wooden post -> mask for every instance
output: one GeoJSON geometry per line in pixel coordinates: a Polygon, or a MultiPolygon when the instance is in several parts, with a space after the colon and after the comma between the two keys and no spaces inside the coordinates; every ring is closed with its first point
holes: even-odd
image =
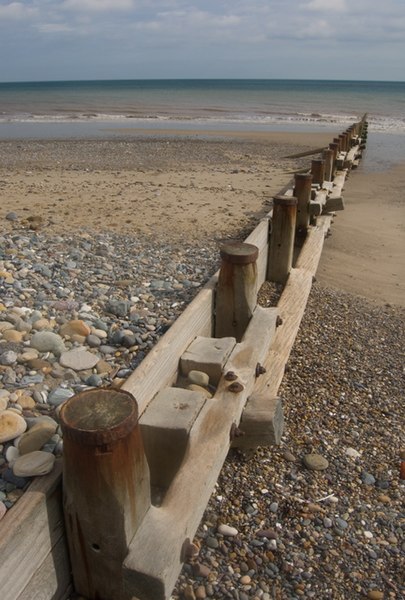
{"type": "Polygon", "coordinates": [[[325,172],[325,161],[322,159],[313,159],[311,162],[311,171],[313,178],[312,184],[318,184],[322,187],[323,182],[325,177],[324,178],[325,172]]]}
{"type": "Polygon", "coordinates": [[[333,179],[336,169],[336,161],[339,149],[339,145],[337,143],[333,142],[329,144],[329,148],[333,151],[332,172],[332,179],[333,179]]]}
{"type": "Polygon", "coordinates": [[[257,267],[256,262],[258,255],[258,248],[251,244],[238,242],[226,244],[221,248],[220,253],[222,260],[216,292],[215,321],[215,337],[235,337],[238,342],[242,339],[257,302],[257,267]]]}
{"type": "Polygon", "coordinates": [[[332,149],[328,148],[323,150],[322,157],[324,161],[325,165],[324,164],[325,170],[324,177],[325,181],[331,181],[333,176],[333,161],[334,153],[332,149]]]}
{"type": "Polygon", "coordinates": [[[297,208],[297,198],[289,196],[276,196],[273,201],[274,206],[273,210],[272,229],[270,243],[267,276],[267,280],[285,284],[292,267],[293,254],[297,208]]]}
{"type": "Polygon", "coordinates": [[[296,228],[298,234],[306,233],[309,223],[309,204],[311,197],[311,186],[313,177],[311,173],[296,173],[294,177],[295,179],[295,183],[293,192],[293,196],[297,198],[297,205],[296,228]]]}
{"type": "Polygon", "coordinates": [[[337,152],[339,153],[342,149],[341,145],[342,143],[342,139],[341,141],[340,135],[339,137],[333,138],[333,143],[336,143],[338,146],[337,152]]]}
{"type": "Polygon", "coordinates": [[[64,443],[64,488],[63,492],[65,521],[75,588],[76,592],[91,600],[127,600],[122,581],[122,564],[127,554],[128,546],[150,505],[149,469],[145,458],[138,420],[137,403],[131,394],[120,390],[108,389],[92,389],[80,393],[68,400],[63,406],[60,414],[64,443]]]}
{"type": "Polygon", "coordinates": [[[340,144],[340,148],[342,152],[346,152],[347,151],[346,140],[346,135],[342,133],[342,134],[339,135],[339,139],[341,140],[340,144]]]}

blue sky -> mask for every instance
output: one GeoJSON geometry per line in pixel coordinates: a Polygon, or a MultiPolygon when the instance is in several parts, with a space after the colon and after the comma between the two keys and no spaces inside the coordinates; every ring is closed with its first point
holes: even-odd
{"type": "Polygon", "coordinates": [[[24,0],[18,1],[0,0],[0,81],[131,78],[295,78],[405,80],[405,0],[205,0],[24,0]]]}

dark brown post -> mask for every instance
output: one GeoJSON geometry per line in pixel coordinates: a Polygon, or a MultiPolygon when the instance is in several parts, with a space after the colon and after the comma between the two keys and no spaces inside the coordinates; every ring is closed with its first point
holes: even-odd
{"type": "Polygon", "coordinates": [[[325,181],[329,181],[328,182],[332,180],[333,168],[334,157],[334,153],[332,149],[324,149],[322,153],[322,157],[324,161],[325,165],[324,166],[325,169],[324,176],[325,181]]]}
{"type": "Polygon", "coordinates": [[[340,141],[341,139],[340,147],[341,151],[345,152],[347,151],[346,142],[346,135],[344,134],[340,134],[339,137],[340,141]]]}
{"type": "Polygon", "coordinates": [[[129,392],[111,389],[94,389],[82,392],[68,400],[63,406],[60,413],[64,444],[64,470],[63,477],[64,513],[75,589],[78,594],[93,600],[103,599],[126,600],[121,575],[122,563],[126,556],[129,544],[150,505],[149,469],[145,458],[138,419],[137,403],[129,392]]]}
{"type": "Polygon", "coordinates": [[[225,337],[235,337],[237,341],[241,341],[257,303],[257,267],[256,262],[258,255],[258,248],[251,244],[238,242],[226,244],[221,248],[220,253],[222,260],[216,292],[215,323],[215,334],[216,338],[225,337]]]}
{"type": "Polygon", "coordinates": [[[267,280],[285,284],[292,267],[294,243],[296,221],[297,205],[297,198],[289,196],[276,196],[273,202],[274,206],[273,210],[272,227],[267,272],[267,280]]]}
{"type": "Polygon", "coordinates": [[[324,182],[325,168],[325,161],[322,159],[313,159],[311,162],[311,171],[313,178],[313,184],[319,184],[322,188],[323,180],[324,182]]]}
{"type": "Polygon", "coordinates": [[[311,188],[313,176],[309,173],[302,174],[297,172],[294,177],[295,179],[295,183],[293,192],[293,196],[297,199],[296,229],[298,233],[306,233],[309,223],[309,205],[311,197],[311,188]]]}

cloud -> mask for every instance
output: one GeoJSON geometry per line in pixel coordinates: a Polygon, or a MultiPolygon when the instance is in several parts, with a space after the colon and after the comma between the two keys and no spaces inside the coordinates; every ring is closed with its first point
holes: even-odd
{"type": "Polygon", "coordinates": [[[82,12],[87,12],[126,11],[134,8],[134,0],[65,0],[63,3],[63,7],[70,10],[76,10],[82,12]]]}
{"type": "Polygon", "coordinates": [[[53,34],[70,33],[76,30],[72,27],[63,23],[44,23],[37,25],[38,31],[47,34],[53,34]]]}
{"type": "Polygon", "coordinates": [[[347,12],[346,0],[311,0],[305,7],[306,9],[315,11],[334,12],[347,12]]]}
{"type": "Polygon", "coordinates": [[[20,2],[13,2],[5,5],[0,6],[0,19],[18,20],[22,20],[30,18],[34,14],[36,13],[36,9],[28,6],[20,2]]]}

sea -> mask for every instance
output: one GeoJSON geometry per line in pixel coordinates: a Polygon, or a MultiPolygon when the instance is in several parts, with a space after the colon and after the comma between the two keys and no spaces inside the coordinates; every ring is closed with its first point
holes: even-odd
{"type": "Polygon", "coordinates": [[[0,139],[89,138],[122,135],[122,130],[155,129],[238,131],[341,131],[367,113],[370,134],[379,153],[393,155],[405,160],[405,82],[371,81],[244,79],[118,80],[27,82],[0,83],[0,139]]]}

